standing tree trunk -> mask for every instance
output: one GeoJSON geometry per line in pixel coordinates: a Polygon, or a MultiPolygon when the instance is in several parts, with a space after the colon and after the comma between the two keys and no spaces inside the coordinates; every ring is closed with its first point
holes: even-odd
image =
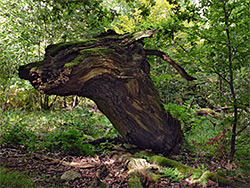
{"type": "MultiPolygon", "coordinates": [[[[113,125],[124,138],[128,142],[134,144],[142,148],[151,148],[153,151],[168,154],[171,152],[176,152],[180,149],[182,133],[180,123],[167,112],[165,112],[164,108],[159,99],[158,94],[154,86],[150,77],[150,66],[147,60],[147,55],[157,55],[168,60],[171,59],[166,55],[165,57],[161,51],[160,55],[156,50],[148,51],[143,48],[143,38],[152,36],[154,31],[149,30],[131,35],[118,35],[112,32],[100,36],[95,39],[87,40],[80,42],[75,42],[51,45],[47,48],[44,61],[19,67],[19,77],[29,80],[32,84],[39,92],[51,95],[52,94],[64,96],[71,95],[75,95],[87,97],[93,100],[101,111],[106,115],[113,125]]],[[[188,80],[195,79],[190,76],[172,60],[175,65],[182,76],[188,80]]]]}

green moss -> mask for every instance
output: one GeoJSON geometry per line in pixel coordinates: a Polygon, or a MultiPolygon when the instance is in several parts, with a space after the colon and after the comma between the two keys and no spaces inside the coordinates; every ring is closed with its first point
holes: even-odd
{"type": "Polygon", "coordinates": [[[54,44],[47,47],[46,52],[53,55],[54,54],[61,50],[66,48],[72,45],[74,45],[74,43],[57,43],[59,44],[54,44]]]}
{"type": "Polygon", "coordinates": [[[178,170],[184,174],[185,174],[185,176],[188,174],[190,174],[190,167],[182,164],[176,161],[169,159],[165,157],[157,156],[159,155],[155,155],[150,157],[151,161],[156,163],[162,166],[169,167],[177,168],[178,170]]]}
{"type": "Polygon", "coordinates": [[[202,169],[198,169],[192,168],[188,166],[173,160],[169,159],[168,158],[156,155],[150,157],[151,161],[165,167],[169,167],[176,168],[186,177],[188,177],[192,176],[193,179],[197,179],[198,178],[202,175],[204,171],[202,169]]]}
{"type": "Polygon", "coordinates": [[[142,184],[141,183],[140,176],[136,174],[138,173],[131,173],[129,177],[129,182],[128,183],[130,188],[143,188],[142,184]]]}
{"type": "Polygon", "coordinates": [[[197,169],[184,165],[183,164],[173,160],[163,157],[156,155],[152,155],[150,158],[152,162],[154,162],[162,166],[169,167],[173,167],[178,169],[181,173],[185,175],[185,177],[189,177],[192,176],[193,182],[197,184],[206,184],[207,180],[208,179],[213,180],[211,181],[217,182],[221,185],[231,185],[240,186],[243,184],[239,183],[234,183],[227,179],[215,173],[208,171],[203,170],[201,169],[197,169]]]}
{"type": "Polygon", "coordinates": [[[193,178],[193,183],[197,184],[201,184],[205,186],[207,184],[207,180],[209,179],[215,182],[219,182],[220,185],[236,185],[241,187],[243,185],[241,184],[234,183],[234,184],[229,180],[223,177],[218,175],[218,174],[208,171],[203,171],[199,176],[199,177],[197,176],[193,178]]]}
{"type": "Polygon", "coordinates": [[[72,61],[68,63],[67,62],[64,66],[64,68],[67,68],[72,67],[77,65],[82,61],[83,57],[80,55],[72,61]]]}
{"type": "Polygon", "coordinates": [[[85,39],[87,40],[78,41],[74,41],[70,42],[62,43],[55,44],[48,46],[46,50],[47,52],[48,53],[52,55],[63,49],[70,47],[84,47],[92,45],[96,42],[96,39],[88,39],[90,40],[85,39]]]}
{"type": "Polygon", "coordinates": [[[216,173],[211,172],[209,171],[205,171],[201,177],[199,178],[202,180],[206,179],[204,178],[209,179],[215,182],[219,182],[220,185],[231,185],[237,187],[242,187],[247,186],[240,182],[232,182],[229,180],[221,176],[216,173]]]}
{"type": "Polygon", "coordinates": [[[80,54],[86,55],[84,54],[99,55],[106,55],[110,53],[110,49],[106,48],[91,48],[89,49],[81,50],[80,54]]]}
{"type": "Polygon", "coordinates": [[[38,61],[40,62],[31,63],[27,65],[26,64],[26,68],[32,70],[36,70],[43,65],[44,65],[44,61],[38,61]]]}
{"type": "Polygon", "coordinates": [[[91,48],[89,49],[85,49],[80,51],[79,55],[73,60],[70,62],[65,64],[64,67],[65,68],[72,67],[77,65],[88,55],[96,55],[94,56],[102,55],[106,55],[110,53],[110,49],[104,48],[91,48]]]}

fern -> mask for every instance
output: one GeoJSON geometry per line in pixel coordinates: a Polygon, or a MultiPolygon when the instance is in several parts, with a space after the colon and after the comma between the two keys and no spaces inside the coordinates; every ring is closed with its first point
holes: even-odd
{"type": "Polygon", "coordinates": [[[150,161],[150,157],[144,154],[139,153],[135,153],[137,154],[133,154],[137,157],[142,158],[148,160],[146,161],[150,161]]]}
{"type": "Polygon", "coordinates": [[[163,168],[158,171],[162,174],[164,175],[161,177],[166,177],[168,179],[173,182],[178,182],[182,177],[183,179],[183,175],[177,170],[179,169],[173,168],[163,168]]]}

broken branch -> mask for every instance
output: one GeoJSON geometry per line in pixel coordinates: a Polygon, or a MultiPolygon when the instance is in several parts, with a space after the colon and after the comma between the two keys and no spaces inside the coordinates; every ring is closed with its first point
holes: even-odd
{"type": "Polygon", "coordinates": [[[164,52],[157,50],[155,50],[145,49],[146,55],[155,55],[163,59],[163,60],[167,62],[175,68],[180,74],[183,78],[189,81],[195,80],[197,79],[189,75],[188,74],[184,69],[180,66],[166,54],[164,52]]]}

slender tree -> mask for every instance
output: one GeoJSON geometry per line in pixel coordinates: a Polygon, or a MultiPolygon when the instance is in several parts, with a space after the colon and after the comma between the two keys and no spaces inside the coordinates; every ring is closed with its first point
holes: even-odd
{"type": "Polygon", "coordinates": [[[243,108],[250,106],[246,103],[246,99],[249,99],[249,92],[247,92],[247,88],[240,84],[244,83],[246,78],[243,76],[245,71],[249,70],[247,64],[249,64],[249,55],[250,35],[247,28],[249,28],[250,24],[248,20],[249,16],[249,1],[245,1],[241,0],[237,1],[233,0],[214,0],[210,1],[203,1],[196,5],[198,7],[200,18],[197,22],[194,22],[192,27],[190,27],[189,34],[194,35],[190,39],[197,37],[203,42],[195,47],[196,58],[198,59],[197,64],[212,75],[217,74],[220,92],[211,93],[215,101],[222,106],[231,106],[233,116],[226,122],[229,119],[225,119],[225,123],[229,123],[232,125],[231,136],[231,144],[229,157],[232,161],[235,154],[236,137],[249,125],[240,124],[241,115],[240,117],[239,112],[249,113],[243,108]]]}

